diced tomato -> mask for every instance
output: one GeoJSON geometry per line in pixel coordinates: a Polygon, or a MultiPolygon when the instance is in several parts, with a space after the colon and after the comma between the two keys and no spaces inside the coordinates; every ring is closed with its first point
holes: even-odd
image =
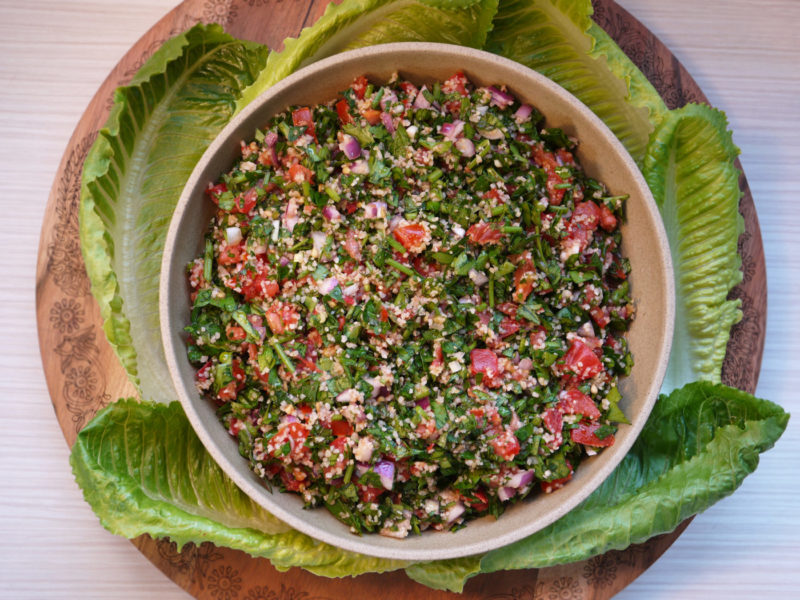
{"type": "Polygon", "coordinates": [[[441,369],[444,364],[444,357],[442,348],[440,342],[436,341],[433,349],[434,359],[429,367],[432,371],[441,369]]]}
{"type": "Polygon", "coordinates": [[[341,331],[343,330],[344,326],[346,323],[346,318],[343,314],[338,317],[338,330],[341,331]]]}
{"type": "Polygon", "coordinates": [[[597,419],[601,416],[601,412],[591,398],[576,388],[570,388],[559,393],[559,401],[557,405],[558,410],[565,414],[580,414],[593,420],[597,419]]]}
{"type": "Polygon", "coordinates": [[[320,371],[315,362],[307,356],[305,357],[300,356],[296,359],[300,368],[309,371],[316,372],[320,371]]]}
{"type": "Polygon", "coordinates": [[[534,264],[531,261],[527,260],[515,269],[514,280],[515,290],[512,296],[515,302],[522,304],[532,292],[536,277],[534,264]]]}
{"type": "Polygon", "coordinates": [[[466,233],[471,242],[480,245],[497,244],[502,239],[503,235],[499,228],[489,223],[480,222],[470,226],[466,233]]]}
{"type": "Polygon", "coordinates": [[[281,480],[288,491],[297,492],[303,492],[307,485],[305,481],[307,477],[305,473],[300,469],[293,469],[291,474],[283,469],[280,472],[281,480]]]}
{"type": "Polygon", "coordinates": [[[288,456],[295,461],[304,458],[310,454],[310,450],[303,445],[308,435],[309,431],[307,426],[299,422],[289,422],[280,426],[277,433],[270,439],[267,445],[267,452],[274,456],[283,446],[287,441],[290,445],[290,452],[288,456]]]}
{"type": "Polygon", "coordinates": [[[429,233],[423,224],[417,223],[408,223],[398,226],[393,232],[394,238],[407,250],[416,253],[420,252],[429,233]]]}
{"type": "Polygon", "coordinates": [[[241,365],[241,361],[237,358],[232,361],[231,371],[236,385],[236,392],[241,391],[245,385],[246,379],[246,374],[241,365]]]}
{"type": "Polygon", "coordinates": [[[505,203],[501,196],[501,191],[496,188],[492,188],[483,194],[483,198],[493,200],[495,204],[501,205],[505,203]]]}
{"type": "Polygon", "coordinates": [[[337,102],[336,106],[336,110],[339,118],[342,123],[345,124],[353,123],[353,118],[349,111],[349,106],[346,100],[342,99],[337,102]]]}
{"type": "Polygon", "coordinates": [[[572,227],[579,225],[586,229],[595,230],[600,222],[601,216],[601,209],[593,201],[589,200],[577,204],[570,219],[570,224],[572,227]]]}
{"type": "Polygon", "coordinates": [[[351,258],[357,261],[361,261],[362,257],[362,253],[361,244],[354,229],[351,229],[347,232],[343,246],[345,250],[351,258]]]}
{"type": "Polygon", "coordinates": [[[402,100],[405,107],[408,107],[416,96],[418,92],[418,88],[412,83],[408,81],[404,81],[399,84],[405,96],[402,100]]]}
{"type": "Polygon", "coordinates": [[[306,182],[313,183],[313,171],[298,163],[291,165],[288,172],[288,176],[290,180],[296,183],[301,183],[306,182]]]}
{"type": "Polygon", "coordinates": [[[366,90],[368,83],[367,79],[363,76],[358,76],[353,82],[350,87],[353,91],[355,96],[359,99],[363,99],[365,95],[366,90]]]}
{"type": "Polygon", "coordinates": [[[612,211],[604,204],[600,204],[600,225],[605,231],[610,232],[614,231],[616,229],[618,222],[612,211]]]}
{"type": "Polygon", "coordinates": [[[595,447],[608,447],[613,445],[615,435],[611,434],[602,439],[598,438],[595,433],[602,425],[598,423],[587,423],[581,422],[577,428],[571,430],[571,437],[574,442],[595,447]]]}
{"type": "Polygon", "coordinates": [[[321,348],[323,344],[322,338],[319,332],[315,329],[311,329],[309,332],[307,337],[312,346],[317,348],[321,348]]]}
{"type": "Polygon", "coordinates": [[[209,360],[196,372],[196,377],[199,382],[204,382],[209,380],[211,376],[211,369],[213,365],[211,360],[209,360]]]}
{"type": "Polygon", "coordinates": [[[567,370],[575,374],[578,381],[580,381],[594,377],[604,370],[603,364],[597,356],[588,345],[579,339],[574,339],[570,347],[564,357],[564,365],[567,370]]]}
{"type": "Polygon", "coordinates": [[[282,335],[286,329],[297,323],[299,319],[299,312],[294,306],[288,303],[275,303],[266,312],[265,316],[269,327],[276,335],[282,335]]]}
{"type": "Polygon", "coordinates": [[[222,265],[231,265],[244,261],[245,249],[241,241],[237,245],[230,246],[224,241],[220,243],[218,258],[218,263],[222,265]]]}
{"type": "Polygon", "coordinates": [[[316,140],[315,124],[314,123],[312,110],[308,107],[302,107],[293,111],[292,114],[293,124],[298,127],[306,127],[305,133],[311,136],[316,140]]]}
{"type": "Polygon", "coordinates": [[[501,458],[505,460],[511,460],[519,453],[520,449],[519,441],[515,434],[510,429],[506,428],[496,437],[491,442],[492,446],[496,454],[501,458]]]}
{"type": "Polygon", "coordinates": [[[219,389],[217,395],[218,399],[222,401],[228,401],[233,400],[237,397],[236,387],[237,389],[237,384],[234,380],[219,389]]]}
{"type": "Polygon", "coordinates": [[[279,284],[275,281],[267,278],[265,274],[257,272],[250,282],[242,286],[242,293],[246,301],[250,301],[256,298],[274,298],[279,293],[280,289],[279,284]]]}
{"type": "Polygon", "coordinates": [[[353,429],[351,425],[348,421],[344,420],[331,421],[331,430],[334,436],[348,436],[353,433],[353,429]]]}
{"type": "Polygon", "coordinates": [[[313,408],[307,404],[303,403],[298,405],[298,408],[303,415],[308,416],[312,414],[313,410],[313,408]]]}
{"type": "Polygon", "coordinates": [[[388,312],[386,308],[382,306],[381,308],[380,315],[380,321],[383,322],[387,322],[389,318],[388,316],[388,312]]]}
{"type": "Polygon", "coordinates": [[[491,377],[498,373],[498,364],[497,355],[491,349],[474,349],[470,352],[471,366],[471,371],[473,374],[482,373],[491,377]]]}
{"type": "Polygon", "coordinates": [[[466,84],[468,83],[467,77],[460,71],[456,73],[442,84],[442,90],[446,93],[458,92],[461,96],[467,96],[466,84]]]}
{"type": "Polygon", "coordinates": [[[465,504],[477,512],[482,512],[488,509],[489,505],[487,496],[485,492],[479,489],[470,491],[468,495],[462,494],[462,499],[465,504]]]}
{"type": "Polygon", "coordinates": [[[246,338],[247,334],[243,328],[237,325],[233,325],[229,324],[226,328],[226,334],[229,340],[234,341],[242,341],[246,338]]]}
{"type": "Polygon", "coordinates": [[[257,200],[257,193],[255,188],[250,188],[243,194],[241,194],[234,199],[234,207],[232,212],[237,212],[243,214],[249,214],[255,207],[257,200]]]}
{"type": "Polygon", "coordinates": [[[365,503],[374,503],[386,490],[382,487],[374,487],[366,485],[356,484],[360,500],[365,503]]]}
{"type": "Polygon", "coordinates": [[[506,317],[500,322],[499,327],[499,332],[501,337],[504,338],[514,334],[520,329],[520,324],[516,320],[506,317]]]}
{"type": "Polygon", "coordinates": [[[550,493],[561,488],[568,482],[572,479],[573,474],[572,472],[565,477],[558,479],[550,481],[541,481],[541,488],[544,493],[550,493]]]}
{"type": "Polygon", "coordinates": [[[371,125],[378,125],[381,121],[380,110],[370,108],[366,108],[361,111],[362,115],[367,121],[371,125]]]}
{"type": "Polygon", "coordinates": [[[555,205],[560,205],[566,190],[562,188],[555,187],[566,182],[556,171],[560,166],[554,154],[545,150],[542,143],[532,146],[532,155],[535,163],[544,169],[548,177],[546,184],[550,204],[555,205]]]}
{"type": "Polygon", "coordinates": [[[610,317],[608,308],[604,307],[594,306],[590,308],[589,312],[594,322],[602,329],[606,327],[610,322],[610,317]]]}
{"type": "Polygon", "coordinates": [[[531,333],[529,339],[531,345],[533,349],[539,350],[544,349],[547,336],[546,329],[541,325],[537,330],[531,333]]]}
{"type": "Polygon", "coordinates": [[[543,421],[545,426],[552,434],[557,435],[561,433],[563,425],[563,417],[561,412],[556,408],[548,408],[543,415],[543,421]]]}
{"type": "Polygon", "coordinates": [[[215,204],[218,204],[219,196],[227,191],[228,189],[225,183],[219,183],[215,185],[209,185],[206,189],[207,194],[215,204]]]}
{"type": "Polygon", "coordinates": [[[578,253],[582,253],[591,242],[593,238],[593,233],[597,228],[600,221],[600,210],[594,202],[590,201],[578,203],[566,227],[567,234],[561,243],[562,247],[571,254],[578,253]]]}
{"type": "Polygon", "coordinates": [[[512,302],[504,302],[497,305],[497,310],[510,317],[515,319],[518,309],[518,305],[512,302]]]}

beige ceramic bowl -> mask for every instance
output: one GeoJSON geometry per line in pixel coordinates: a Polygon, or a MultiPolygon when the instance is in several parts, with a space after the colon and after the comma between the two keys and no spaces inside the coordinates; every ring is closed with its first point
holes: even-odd
{"type": "Polygon", "coordinates": [[[665,373],[673,329],[674,304],[672,268],[665,232],[647,185],[629,155],[606,126],[573,96],[546,78],[514,62],[484,52],[456,46],[424,43],[402,43],[376,46],[340,54],[315,63],[285,79],[254,101],[223,130],[200,160],[185,187],[174,214],[165,245],[160,284],[160,312],[163,343],[173,381],[188,418],[209,452],[238,486],[263,507],[293,527],[317,539],[351,551],[392,559],[429,560],[466,556],[497,548],[536,532],[561,517],[590,494],[606,478],[630,448],[650,413],[665,373]],[[212,403],[200,397],[194,386],[195,370],[187,360],[184,327],[189,323],[190,301],[185,266],[203,251],[203,237],[215,209],[203,194],[207,184],[229,170],[240,151],[239,140],[252,138],[254,130],[291,105],[306,105],[330,101],[358,75],[366,75],[375,82],[384,82],[396,71],[417,84],[446,79],[461,69],[475,85],[505,84],[516,97],[538,108],[545,116],[547,126],[560,127],[579,140],[578,159],[589,174],[605,183],[613,194],[629,194],[623,248],[632,265],[631,286],[638,313],[627,337],[636,363],[630,376],[621,381],[622,407],[633,424],[620,427],[614,446],[581,463],[571,483],[555,493],[536,495],[506,511],[498,520],[487,516],[454,533],[427,532],[401,540],[375,535],[356,536],[324,509],[304,510],[299,495],[267,491],[238,452],[237,443],[218,422],[212,403]]]}

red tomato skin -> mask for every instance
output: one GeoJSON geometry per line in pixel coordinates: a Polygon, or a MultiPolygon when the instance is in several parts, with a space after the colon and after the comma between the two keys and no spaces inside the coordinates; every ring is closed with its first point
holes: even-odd
{"type": "Polygon", "coordinates": [[[499,331],[501,338],[504,338],[514,334],[520,329],[520,324],[516,320],[506,317],[500,322],[499,327],[499,331]]]}
{"type": "Polygon", "coordinates": [[[504,429],[500,434],[491,441],[492,446],[496,454],[501,458],[505,460],[511,460],[519,453],[520,449],[519,441],[514,433],[509,429],[504,429]]]}
{"type": "Polygon", "coordinates": [[[608,232],[612,232],[616,229],[618,222],[617,218],[615,217],[613,213],[605,204],[600,204],[600,216],[599,220],[601,228],[608,232]]]}
{"type": "Polygon", "coordinates": [[[393,234],[394,238],[405,248],[410,251],[417,248],[424,240],[428,232],[422,224],[416,223],[407,223],[409,224],[401,225],[394,229],[393,234]]]}
{"type": "Polygon", "coordinates": [[[348,124],[353,123],[353,118],[349,111],[349,106],[346,100],[342,99],[337,102],[336,107],[337,114],[340,121],[344,124],[348,124]]]}
{"type": "Polygon", "coordinates": [[[236,212],[242,214],[250,214],[255,207],[257,200],[257,193],[255,188],[250,188],[243,194],[241,194],[235,198],[232,212],[236,212]]]}
{"type": "Polygon", "coordinates": [[[557,435],[561,433],[563,425],[563,420],[562,413],[556,408],[548,408],[543,415],[543,421],[545,426],[552,434],[557,435]]]}
{"type": "Polygon", "coordinates": [[[367,79],[363,76],[358,76],[353,82],[350,87],[353,91],[357,99],[363,99],[365,95],[366,90],[368,83],[367,79]]]}
{"type": "Polygon", "coordinates": [[[226,334],[229,340],[234,341],[243,341],[247,335],[245,331],[242,327],[234,325],[229,324],[226,328],[226,334]]]}
{"type": "Polygon", "coordinates": [[[361,501],[365,503],[370,503],[374,502],[384,493],[385,489],[359,484],[355,484],[358,490],[358,494],[361,501]]]}
{"type": "Polygon", "coordinates": [[[604,370],[603,364],[595,354],[592,349],[579,339],[574,339],[570,347],[564,357],[564,363],[565,369],[575,374],[578,381],[582,381],[588,379],[593,378],[604,370]]]}
{"type": "Polygon", "coordinates": [[[557,405],[558,410],[565,414],[580,414],[590,419],[595,420],[600,418],[601,412],[591,398],[576,388],[570,388],[559,393],[559,401],[557,405]]]}
{"type": "Polygon", "coordinates": [[[313,172],[305,166],[295,163],[289,168],[288,177],[292,182],[299,183],[308,182],[313,184],[313,172]]]}
{"type": "Polygon", "coordinates": [[[371,125],[378,125],[381,121],[380,110],[368,108],[362,110],[362,115],[367,121],[371,125]]]}
{"type": "MultiPolygon", "coordinates": [[[[348,436],[353,433],[353,429],[351,425],[348,421],[344,420],[331,421],[331,430],[334,436],[348,436]]],[[[344,439],[343,437],[340,439],[344,439]]]]}
{"type": "Polygon", "coordinates": [[[311,135],[316,141],[316,135],[312,112],[309,107],[302,107],[293,111],[292,114],[293,124],[298,127],[305,126],[306,128],[306,134],[311,135]]]}
{"type": "Polygon", "coordinates": [[[489,376],[492,376],[498,372],[498,364],[497,355],[491,349],[474,349],[470,352],[471,366],[471,370],[473,374],[482,373],[489,376]]]}
{"type": "Polygon", "coordinates": [[[471,242],[480,245],[498,244],[503,237],[503,233],[498,229],[488,223],[480,222],[470,226],[466,233],[471,242]]]}
{"type": "Polygon", "coordinates": [[[550,493],[561,488],[568,482],[572,479],[573,474],[571,473],[565,477],[551,481],[541,481],[541,488],[544,493],[550,493]]]}
{"type": "Polygon", "coordinates": [[[608,447],[613,445],[615,439],[613,433],[602,439],[596,437],[595,432],[601,425],[598,423],[589,423],[581,422],[577,428],[570,430],[571,438],[574,442],[595,447],[608,447]]]}

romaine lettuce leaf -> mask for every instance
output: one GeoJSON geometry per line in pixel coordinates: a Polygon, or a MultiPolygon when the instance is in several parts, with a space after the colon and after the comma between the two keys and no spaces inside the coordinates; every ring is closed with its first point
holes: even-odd
{"type": "Polygon", "coordinates": [[[660,122],[667,110],[659,95],[635,66],[611,39],[590,18],[593,9],[589,0],[501,0],[485,49],[501,55],[534,69],[556,82],[573,94],[598,115],[622,142],[637,162],[642,160],[654,124],[660,122]]]}
{"type": "Polygon", "coordinates": [[[662,390],[666,392],[698,379],[719,382],[731,326],[741,319],[740,300],[727,300],[728,292],[742,280],[741,261],[737,251],[738,238],[744,229],[744,221],[738,211],[740,192],[738,181],[739,173],[734,164],[738,150],[733,144],[724,113],[704,105],[689,105],[670,112],[654,134],[644,161],[643,172],[660,210],[667,233],[675,272],[676,304],[676,322],[671,357],[662,390]]]}
{"type": "Polygon", "coordinates": [[[339,5],[332,3],[328,5],[325,12],[312,27],[304,29],[298,38],[289,38],[284,41],[284,50],[271,54],[265,69],[254,84],[243,93],[237,104],[237,112],[268,88],[298,69],[315,61],[340,52],[381,43],[412,41],[439,42],[479,48],[483,46],[497,8],[497,0],[346,0],[339,5]]]}
{"type": "Polygon", "coordinates": [[[146,533],[156,537],[168,537],[180,547],[189,542],[210,541],[218,545],[242,550],[254,556],[269,558],[277,568],[300,566],[320,575],[329,576],[356,575],[363,572],[380,572],[402,568],[407,563],[363,556],[327,545],[289,528],[254,502],[225,475],[199,440],[179,404],[140,403],[130,399],[116,402],[101,410],[79,434],[70,456],[73,472],[86,500],[110,532],[130,538],[146,533]]]}
{"type": "Polygon", "coordinates": [[[100,306],[106,335],[132,380],[137,384],[143,397],[165,401],[173,395],[160,341],[157,300],[159,275],[164,236],[183,185],[204,150],[230,118],[240,91],[252,83],[267,59],[267,49],[257,44],[239,41],[225,34],[219,26],[198,26],[168,41],[138,72],[131,85],[116,90],[114,108],[85,160],[79,209],[81,245],[93,292],[100,306]]]}
{"type": "Polygon", "coordinates": [[[178,403],[168,405],[120,401],[102,410],[79,435],[70,458],[77,481],[102,524],[113,533],[131,538],[146,533],[156,537],[168,537],[179,544],[208,541],[270,559],[279,569],[300,566],[323,576],[344,576],[373,571],[381,572],[405,567],[409,576],[430,587],[460,591],[467,578],[479,572],[536,567],[581,560],[610,549],[620,549],[675,528],[682,520],[705,509],[734,490],[758,464],[758,454],[770,448],[785,430],[789,416],[779,406],[721,385],[700,381],[661,397],[635,445],[615,471],[584,503],[544,530],[514,544],[480,556],[417,564],[373,558],[334,548],[293,530],[281,532],[281,525],[249,499],[225,476],[198,440],[178,403]]]}

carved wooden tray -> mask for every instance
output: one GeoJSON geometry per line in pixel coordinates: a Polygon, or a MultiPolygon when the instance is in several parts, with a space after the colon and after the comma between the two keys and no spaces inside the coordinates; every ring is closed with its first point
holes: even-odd
{"type": "MultiPolygon", "coordinates": [[[[133,46],[107,78],[85,111],[65,151],[49,198],[41,235],[37,268],[37,316],[40,347],[49,391],[58,420],[68,444],[99,408],[120,397],[137,395],[103,335],[99,309],[91,295],[81,256],[78,235],[78,209],[80,174],[84,157],[108,114],[114,88],[127,83],[136,71],[164,41],[198,22],[219,22],[234,36],[264,43],[277,50],[286,36],[296,36],[302,27],[312,24],[323,13],[327,0],[186,0],[162,19],[133,46]]],[[[179,553],[172,542],[143,536],[132,540],[139,550],[170,578],[197,598],[220,600],[332,600],[342,598],[416,598],[422,600],[460,598],[455,594],[433,591],[408,579],[402,572],[342,579],[325,579],[296,568],[281,574],[266,560],[207,543],[187,546],[179,553]]],[[[689,519],[673,532],[621,551],[613,551],[583,562],[537,570],[513,571],[478,576],[469,581],[461,598],[490,600],[602,600],[612,597],[651,565],[686,528],[689,519]]],[[[744,279],[731,295],[742,300],[744,319],[733,328],[722,374],[723,382],[753,393],[756,387],[764,344],[766,312],[766,275],[762,242],[754,205],[743,174],[740,180],[743,195],[740,206],[747,227],[739,242],[744,279]]],[[[649,78],[670,108],[707,99],[679,62],[651,32],[611,0],[595,0],[595,18],[649,78]]]]}

